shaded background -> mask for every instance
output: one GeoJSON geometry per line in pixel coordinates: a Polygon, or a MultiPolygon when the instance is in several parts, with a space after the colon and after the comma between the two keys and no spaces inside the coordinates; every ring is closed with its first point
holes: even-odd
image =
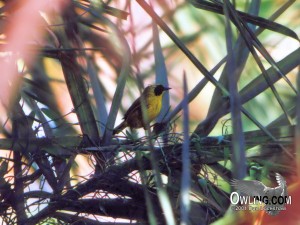
{"type": "MultiPolygon", "coordinates": [[[[266,85],[274,88],[259,89],[265,82],[257,61],[247,50],[245,43],[239,45],[239,51],[232,53],[231,62],[227,57],[228,71],[220,61],[230,53],[227,41],[235,45],[242,32],[231,22],[232,34],[225,22],[231,17],[199,8],[209,2],[217,9],[218,1],[164,1],[149,1],[150,6],[173,33],[169,34],[151,12],[142,6],[144,1],[107,1],[103,3],[96,1],[57,1],[37,3],[33,1],[22,2],[18,1],[1,1],[1,79],[0,84],[2,104],[0,110],[1,128],[1,166],[2,184],[10,185],[11,190],[21,195],[36,190],[51,193],[64,193],[91,178],[95,170],[96,154],[69,154],[76,149],[94,146],[104,146],[111,143],[111,129],[121,121],[125,111],[138,96],[143,87],[156,82],[167,84],[172,88],[165,100],[165,106],[159,120],[170,123],[169,133],[176,135],[175,144],[182,144],[184,132],[182,110],[173,111],[184,98],[183,77],[185,73],[189,94],[206,76],[190,57],[196,58],[207,71],[216,70],[214,76],[220,85],[226,87],[230,92],[220,94],[210,81],[195,93],[195,97],[189,104],[189,135],[193,134],[200,138],[218,135],[217,144],[207,145],[199,140],[200,145],[213,152],[218,151],[218,144],[223,144],[224,135],[231,135],[222,151],[223,160],[217,157],[218,167],[201,162],[201,166],[193,178],[196,185],[200,184],[200,189],[212,182],[221,192],[230,193],[229,178],[261,179],[267,185],[275,185],[274,172],[282,172],[293,194],[293,204],[297,196],[297,164],[295,155],[299,146],[298,139],[293,138],[297,120],[296,113],[297,99],[296,86],[299,61],[299,41],[292,35],[299,35],[300,5],[297,1],[231,1],[237,10],[267,19],[276,15],[275,25],[272,18],[266,23],[258,19],[263,30],[257,40],[249,35],[245,38],[256,50],[259,62],[267,69],[279,67],[290,83],[281,78],[266,85]],[[239,112],[235,115],[234,109],[223,105],[233,99],[241,99],[243,94],[254,95],[243,106],[262,126],[276,133],[273,140],[247,117],[239,112]],[[16,176],[27,177],[37,171],[43,174],[23,183],[18,187],[16,176]],[[35,138],[46,138],[56,145],[40,143],[33,147],[29,144],[35,138]],[[189,55],[179,48],[174,38],[189,50],[189,55]],[[35,159],[36,149],[42,149],[46,154],[35,159]],[[40,158],[46,165],[43,170],[37,162],[40,158]],[[17,140],[26,140],[18,150],[17,140]],[[230,89],[230,80],[238,90],[230,89]],[[264,49],[272,56],[266,59],[264,49]],[[54,174],[46,175],[52,169],[54,174]],[[286,148],[277,147],[278,143],[286,148]],[[247,136],[247,131],[254,131],[247,136]],[[56,179],[61,189],[56,186],[56,179]],[[20,152],[19,156],[12,152],[20,152]],[[246,87],[244,92],[238,92],[246,87]],[[280,66],[274,62],[281,62],[280,66]],[[67,172],[68,176],[61,176],[67,172]],[[233,174],[228,175],[231,169],[233,174]]],[[[28,198],[22,204],[28,206],[27,217],[33,217],[32,221],[43,223],[64,219],[58,216],[35,217],[48,203],[49,198],[39,196],[39,201],[28,198]]],[[[264,220],[273,220],[261,212],[242,212],[235,219],[235,224],[264,224],[264,220]]],[[[8,193],[2,192],[3,211],[2,216],[3,223],[19,222],[27,216],[17,215],[18,206],[6,207],[8,193]]],[[[208,216],[207,224],[224,215],[228,207],[219,196],[211,194],[223,211],[208,216]]],[[[112,217],[86,212],[77,215],[101,221],[110,221],[112,217]]],[[[118,164],[136,157],[135,152],[119,153],[114,163],[118,164]]],[[[141,141],[136,136],[124,132],[118,136],[118,140],[141,141]]],[[[219,220],[216,224],[232,224],[231,218],[232,212],[228,211],[224,218],[219,220]]],[[[143,183],[136,169],[129,177],[137,183],[143,183]]],[[[281,214],[295,212],[298,207],[295,202],[294,208],[280,214],[272,224],[281,220],[281,214]]],[[[87,197],[103,197],[103,193],[90,192],[87,197]]],[[[110,153],[100,155],[102,162],[110,158],[110,153]]],[[[297,223],[298,217],[289,216],[292,225],[297,223]]],[[[193,206],[190,213],[196,216],[198,208],[193,206]]],[[[274,69],[268,73],[273,77],[279,76],[274,69]]],[[[141,129],[137,135],[143,139],[145,132],[141,129]]],[[[98,161],[99,168],[110,167],[98,161]]],[[[255,27],[242,17],[243,22],[255,27]]],[[[196,218],[192,223],[197,225],[196,218]]]]}

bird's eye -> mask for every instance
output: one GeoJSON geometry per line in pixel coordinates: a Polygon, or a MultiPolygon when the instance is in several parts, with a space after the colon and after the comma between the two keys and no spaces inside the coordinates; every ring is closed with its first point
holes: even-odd
{"type": "Polygon", "coordinates": [[[154,90],[155,95],[158,96],[162,94],[164,90],[164,87],[161,85],[157,85],[154,90]]]}

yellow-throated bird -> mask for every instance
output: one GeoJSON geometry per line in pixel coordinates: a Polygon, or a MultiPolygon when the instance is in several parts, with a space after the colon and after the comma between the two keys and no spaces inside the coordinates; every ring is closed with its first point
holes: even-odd
{"type": "Polygon", "coordinates": [[[162,106],[162,100],[163,94],[164,92],[169,90],[171,88],[167,87],[162,86],[164,85],[157,84],[159,85],[153,85],[146,87],[142,94],[142,96],[135,100],[133,104],[131,105],[127,111],[124,116],[124,121],[114,129],[113,134],[116,134],[120,132],[127,127],[134,128],[139,128],[144,127],[142,128],[146,129],[146,124],[150,123],[153,120],[158,116],[161,110],[162,106]],[[143,119],[142,106],[141,104],[142,98],[145,102],[147,117],[147,121],[143,121],[146,119],[143,119]]]}

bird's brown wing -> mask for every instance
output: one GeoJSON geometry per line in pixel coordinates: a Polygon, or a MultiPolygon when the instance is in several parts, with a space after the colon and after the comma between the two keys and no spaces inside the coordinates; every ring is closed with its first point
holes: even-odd
{"type": "Polygon", "coordinates": [[[124,117],[124,118],[126,121],[131,114],[135,114],[138,111],[142,112],[141,111],[141,105],[140,98],[137,98],[129,108],[125,114],[124,117]]]}
{"type": "MultiPolygon", "coordinates": [[[[124,121],[126,121],[127,125],[128,126],[132,128],[139,128],[144,127],[146,130],[143,118],[142,111],[141,99],[140,97],[134,101],[127,111],[124,116],[124,121]]],[[[149,104],[147,101],[146,106],[148,108],[149,108],[149,104]]]]}
{"type": "MultiPolygon", "coordinates": [[[[140,102],[140,98],[141,97],[137,98],[129,108],[125,114],[123,118],[124,119],[126,120],[131,114],[134,115],[138,114],[142,112],[141,101],[140,102]]],[[[148,108],[149,108],[149,104],[147,101],[146,106],[148,108]]]]}
{"type": "Polygon", "coordinates": [[[114,135],[119,133],[124,129],[128,126],[128,125],[125,119],[124,121],[115,128],[114,127],[113,134],[114,135]]]}
{"type": "Polygon", "coordinates": [[[125,120],[115,128],[114,127],[113,133],[114,135],[120,132],[128,126],[130,127],[134,127],[133,124],[134,126],[133,122],[138,122],[138,119],[140,118],[137,118],[138,112],[139,114],[138,110],[142,110],[140,108],[141,106],[140,106],[140,98],[136,99],[126,112],[123,118],[125,120]]]}

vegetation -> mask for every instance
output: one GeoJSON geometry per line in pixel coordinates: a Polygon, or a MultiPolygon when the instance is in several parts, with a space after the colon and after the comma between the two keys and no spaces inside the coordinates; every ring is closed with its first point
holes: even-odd
{"type": "MultiPolygon", "coordinates": [[[[281,174],[286,180],[288,185],[298,185],[300,171],[299,112],[300,98],[298,92],[300,83],[296,73],[300,63],[299,35],[300,5],[295,0],[279,1],[192,0],[132,1],[53,1],[50,7],[47,1],[3,1],[1,3],[1,86],[0,191],[0,212],[2,224],[173,224],[247,224],[280,221],[281,216],[299,208],[296,202],[292,209],[282,212],[273,219],[262,212],[235,212],[230,208],[231,179],[258,179],[271,186],[276,172],[281,174]],[[165,96],[162,111],[155,124],[149,124],[147,130],[132,131],[128,130],[113,137],[113,129],[121,120],[121,116],[147,85],[159,83],[172,88],[165,96]]],[[[287,221],[295,225],[299,218],[289,216],[287,221]]],[[[295,196],[300,192],[290,189],[295,196]]]]}

